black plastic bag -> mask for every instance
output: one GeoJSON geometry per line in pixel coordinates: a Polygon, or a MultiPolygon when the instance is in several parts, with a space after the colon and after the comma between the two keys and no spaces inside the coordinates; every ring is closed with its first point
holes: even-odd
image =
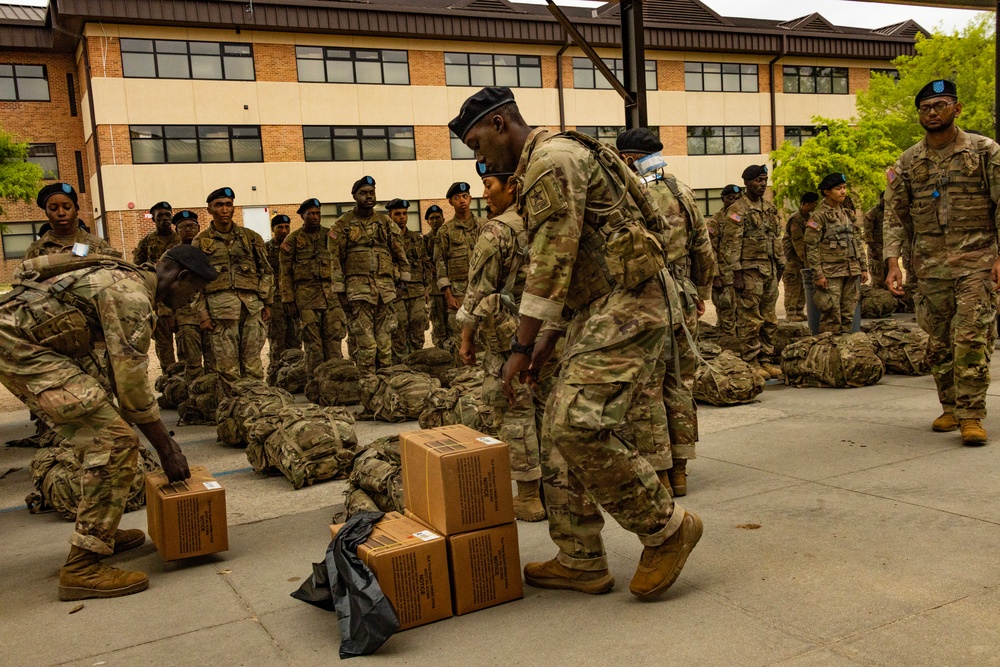
{"type": "Polygon", "coordinates": [[[337,611],[341,640],[339,655],[341,659],[374,653],[399,627],[398,616],[370,570],[357,555],[357,549],[371,534],[373,526],[385,515],[381,512],[359,512],[349,519],[328,547],[324,563],[313,563],[313,575],[291,596],[328,611],[337,611]]]}

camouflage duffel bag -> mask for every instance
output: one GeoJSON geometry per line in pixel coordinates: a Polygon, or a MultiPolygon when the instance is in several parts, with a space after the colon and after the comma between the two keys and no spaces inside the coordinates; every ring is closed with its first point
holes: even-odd
{"type": "Polygon", "coordinates": [[[736,354],[729,350],[724,350],[717,358],[699,366],[696,371],[693,388],[693,395],[696,400],[712,405],[727,406],[750,403],[763,391],[765,383],[762,377],[736,354]]]}
{"type": "Polygon", "coordinates": [[[811,331],[805,322],[779,322],[775,331],[773,338],[774,355],[780,355],[784,348],[791,343],[795,341],[812,335],[811,331]]]}
{"type": "Polygon", "coordinates": [[[290,405],[274,414],[263,414],[250,419],[246,425],[247,435],[246,455],[249,462],[256,472],[279,474],[274,465],[268,458],[265,448],[267,440],[285,420],[295,420],[304,418],[319,419],[333,418],[337,421],[354,424],[354,417],[342,407],[323,407],[313,404],[305,405],[290,405]]]}
{"type": "Polygon", "coordinates": [[[305,394],[310,401],[317,404],[330,406],[341,405],[353,405],[361,402],[361,393],[359,383],[361,373],[355,364],[347,359],[335,358],[324,362],[310,372],[310,376],[305,386],[305,394]]]}
{"type": "Polygon", "coordinates": [[[920,329],[907,329],[900,326],[893,320],[875,322],[870,328],[869,335],[877,355],[884,363],[887,373],[907,375],[925,375],[931,373],[926,353],[929,337],[927,333],[920,329]]]}
{"type": "Polygon", "coordinates": [[[370,375],[361,379],[362,400],[365,407],[365,414],[376,420],[391,422],[396,422],[417,419],[427,406],[428,397],[431,392],[441,388],[441,381],[427,374],[414,372],[404,365],[396,365],[379,370],[374,379],[370,375]]]}
{"type": "Polygon", "coordinates": [[[357,452],[357,440],[352,424],[335,418],[326,412],[319,416],[299,411],[295,408],[287,408],[279,414],[281,420],[276,430],[268,437],[264,447],[264,453],[269,465],[282,473],[296,489],[323,481],[346,477],[357,452]]]}
{"type": "Polygon", "coordinates": [[[463,424],[478,431],[485,431],[485,422],[483,416],[485,408],[482,398],[482,388],[484,381],[484,370],[479,366],[454,369],[448,373],[449,389],[435,389],[428,394],[426,407],[418,417],[421,428],[433,428],[444,425],[463,424]]]}
{"type": "Polygon", "coordinates": [[[183,376],[162,376],[156,380],[160,388],[161,395],[157,397],[157,403],[161,409],[176,409],[185,401],[189,398],[189,384],[183,376]],[[160,380],[165,380],[161,384],[160,380]]]}
{"type": "Polygon", "coordinates": [[[375,441],[355,458],[349,478],[349,485],[345,492],[345,507],[349,517],[362,508],[366,499],[372,502],[378,510],[403,512],[403,495],[401,466],[399,456],[399,435],[385,437],[375,441]],[[352,493],[357,490],[363,491],[364,496],[352,493]]]}
{"type": "Polygon", "coordinates": [[[188,398],[177,407],[180,423],[189,425],[198,424],[216,424],[217,410],[219,402],[219,379],[215,373],[209,373],[201,376],[191,382],[188,388],[188,398]]]}
{"type": "Polygon", "coordinates": [[[786,384],[794,386],[842,388],[875,385],[885,373],[885,367],[866,333],[838,334],[827,333],[799,340],[786,347],[782,354],[782,368],[786,384]]]}
{"type": "Polygon", "coordinates": [[[217,413],[217,435],[220,442],[232,446],[246,447],[249,443],[249,428],[254,421],[263,416],[277,415],[280,411],[294,402],[294,396],[279,387],[271,387],[258,380],[254,380],[251,384],[243,384],[241,393],[233,397],[224,399],[220,404],[217,413]]]}
{"type": "Polygon", "coordinates": [[[305,355],[301,349],[291,349],[283,352],[279,360],[279,364],[275,374],[275,385],[293,394],[304,392],[308,373],[305,355]]]}
{"type": "Polygon", "coordinates": [[[895,312],[898,305],[897,300],[888,290],[875,287],[868,285],[862,285],[860,289],[860,294],[861,314],[863,318],[879,318],[886,317],[895,312]]]}
{"type": "Polygon", "coordinates": [[[185,367],[183,362],[175,362],[167,367],[167,369],[155,380],[154,385],[155,390],[162,393],[164,391],[164,387],[168,378],[182,376],[184,372],[185,367]]]}
{"type": "Polygon", "coordinates": [[[410,370],[428,374],[445,384],[445,374],[454,368],[454,358],[451,352],[437,347],[432,347],[415,351],[404,359],[404,363],[410,370]]]}
{"type": "Polygon", "coordinates": [[[484,382],[485,372],[481,366],[461,366],[463,367],[451,369],[446,375],[446,381],[443,385],[451,388],[458,389],[462,392],[481,389],[484,382]]]}

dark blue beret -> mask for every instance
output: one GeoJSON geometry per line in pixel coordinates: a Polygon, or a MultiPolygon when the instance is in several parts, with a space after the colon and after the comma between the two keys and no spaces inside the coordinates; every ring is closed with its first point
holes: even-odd
{"type": "Polygon", "coordinates": [[[210,203],[218,199],[224,198],[235,199],[234,191],[228,187],[222,187],[211,192],[206,199],[206,203],[210,203]]]}
{"type": "Polygon", "coordinates": [[[36,198],[36,203],[39,208],[45,209],[48,198],[56,194],[65,195],[79,208],[78,196],[73,187],[67,183],[59,182],[44,186],[39,192],[36,198]]]}
{"type": "Polygon", "coordinates": [[[465,136],[472,127],[488,113],[501,106],[515,101],[512,91],[506,87],[486,87],[469,97],[462,105],[458,116],[449,123],[449,128],[459,139],[464,141],[465,136]]]}
{"type": "Polygon", "coordinates": [[[173,215],[172,220],[173,225],[175,226],[182,222],[186,220],[192,220],[198,223],[198,216],[194,212],[187,210],[183,210],[173,215]]]}
{"type": "Polygon", "coordinates": [[[465,182],[454,182],[449,188],[446,195],[446,198],[449,199],[457,194],[466,193],[470,193],[470,185],[465,182]]]}
{"type": "Polygon", "coordinates": [[[172,210],[172,206],[166,201],[162,201],[153,205],[149,210],[152,215],[156,210],[161,209],[168,210],[168,211],[172,210]]]}
{"type": "Polygon", "coordinates": [[[351,191],[352,195],[356,194],[359,189],[365,186],[375,186],[376,184],[375,180],[370,176],[366,175],[356,181],[353,185],[351,191]]]}
{"type": "Polygon", "coordinates": [[[915,105],[918,107],[923,100],[936,97],[949,97],[958,99],[956,83],[947,80],[939,79],[926,84],[917,94],[915,98],[915,105]]]}
{"type": "Polygon", "coordinates": [[[767,165],[750,165],[742,172],[742,178],[745,182],[753,180],[764,174],[768,173],[767,165]]]}
{"type": "Polygon", "coordinates": [[[301,215],[307,210],[311,208],[321,208],[321,202],[316,198],[311,198],[304,201],[300,205],[297,210],[297,214],[301,215]]]}
{"type": "Polygon", "coordinates": [[[830,173],[819,184],[818,188],[821,192],[832,189],[847,182],[846,176],[842,173],[830,173]]]}
{"type": "Polygon", "coordinates": [[[289,216],[284,214],[279,214],[272,217],[270,223],[271,229],[277,225],[282,224],[290,224],[291,220],[289,216]]]}
{"type": "Polygon", "coordinates": [[[408,209],[411,203],[407,200],[398,198],[394,198],[385,205],[386,210],[403,209],[408,209]]]}
{"type": "Polygon", "coordinates": [[[425,220],[429,218],[431,214],[437,213],[441,213],[443,216],[443,211],[440,206],[436,205],[431,205],[426,211],[424,217],[425,220]]]}
{"type": "Polygon", "coordinates": [[[721,190],[721,196],[724,196],[732,194],[739,194],[742,192],[742,188],[734,184],[728,184],[721,190]]]}

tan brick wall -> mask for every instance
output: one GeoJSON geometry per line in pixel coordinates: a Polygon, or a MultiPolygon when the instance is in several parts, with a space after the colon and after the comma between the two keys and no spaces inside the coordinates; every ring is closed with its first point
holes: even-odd
{"type": "Polygon", "coordinates": [[[554,56],[541,56],[542,78],[542,86],[545,88],[557,88],[557,64],[554,56]]]}
{"type": "Polygon", "coordinates": [[[854,94],[861,90],[867,90],[870,82],[870,68],[851,67],[849,70],[849,78],[848,87],[849,93],[854,94]]]}
{"type": "Polygon", "coordinates": [[[684,63],[680,61],[666,60],[660,60],[657,64],[657,74],[658,90],[667,91],[685,91],[684,70],[684,63]]]}
{"type": "Polygon", "coordinates": [[[298,80],[295,52],[295,46],[290,44],[253,43],[253,47],[255,74],[258,81],[297,82],[298,80]]]}
{"type": "Polygon", "coordinates": [[[132,164],[131,146],[128,125],[98,125],[96,131],[99,141],[102,165],[123,165],[132,164]],[[114,142],[110,141],[113,136],[114,142]]]}
{"type": "Polygon", "coordinates": [[[772,129],[770,125],[761,126],[760,131],[760,144],[761,152],[766,155],[771,151],[771,145],[772,129]]]}
{"type": "Polygon", "coordinates": [[[661,143],[664,145],[663,154],[669,156],[682,156],[687,155],[687,130],[686,126],[661,126],[659,130],[661,143]]]}
{"type": "Polygon", "coordinates": [[[780,146],[784,142],[785,138],[785,133],[784,126],[779,126],[775,129],[777,129],[777,145],[780,146]]]}
{"type": "Polygon", "coordinates": [[[565,55],[561,57],[561,61],[563,76],[563,89],[573,89],[574,85],[572,61],[572,57],[565,55]]]}
{"type": "MultiPolygon", "coordinates": [[[[783,71],[781,62],[780,61],[774,65],[774,84],[776,93],[783,93],[783,71]]],[[[761,87],[761,92],[769,92],[769,88],[765,88],[761,87]]],[[[769,78],[766,72],[766,66],[761,66],[765,71],[765,77],[769,78]]]]}
{"type": "Polygon", "coordinates": [[[416,155],[416,160],[451,160],[450,135],[448,128],[444,126],[415,126],[414,131],[416,155]]]}
{"type": "Polygon", "coordinates": [[[304,162],[304,149],[301,125],[261,125],[261,137],[264,162],[304,162]]]}
{"type": "Polygon", "coordinates": [[[410,83],[414,85],[433,86],[440,86],[445,85],[444,52],[438,51],[410,50],[408,54],[410,83]]]}
{"type": "MultiPolygon", "coordinates": [[[[108,239],[112,246],[118,249],[122,248],[122,235],[124,231],[124,245],[126,258],[131,258],[132,254],[140,239],[155,228],[152,219],[144,217],[149,213],[147,209],[138,208],[129,210],[116,210],[107,212],[105,223],[108,230],[108,239]]],[[[197,214],[199,218],[199,223],[202,230],[206,229],[211,221],[211,217],[205,207],[187,209],[197,214]]],[[[294,221],[299,219],[295,212],[298,204],[293,205],[289,204],[276,207],[271,207],[272,215],[283,213],[290,215],[294,221]]],[[[238,225],[242,225],[242,208],[237,206],[234,213],[234,220],[238,225]]]]}
{"type": "MultiPolygon", "coordinates": [[[[765,63],[758,65],[758,91],[761,93],[770,93],[770,89],[769,85],[770,81],[770,73],[768,65],[765,63]]],[[[776,63],[774,67],[776,74],[776,80],[780,81],[780,63],[776,63]]],[[[780,90],[776,90],[776,92],[780,92],[780,90]]]]}
{"type": "Polygon", "coordinates": [[[123,74],[121,58],[120,43],[118,37],[100,37],[92,36],[87,38],[87,43],[92,77],[112,77],[121,78],[123,74]]]}

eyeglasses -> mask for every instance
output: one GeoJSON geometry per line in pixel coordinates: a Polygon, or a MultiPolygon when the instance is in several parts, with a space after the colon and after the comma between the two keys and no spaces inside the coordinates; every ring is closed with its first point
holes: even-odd
{"type": "Polygon", "coordinates": [[[944,101],[940,101],[930,105],[922,105],[918,107],[918,111],[919,115],[924,116],[928,115],[932,111],[940,115],[949,107],[956,103],[954,102],[944,101]]]}

